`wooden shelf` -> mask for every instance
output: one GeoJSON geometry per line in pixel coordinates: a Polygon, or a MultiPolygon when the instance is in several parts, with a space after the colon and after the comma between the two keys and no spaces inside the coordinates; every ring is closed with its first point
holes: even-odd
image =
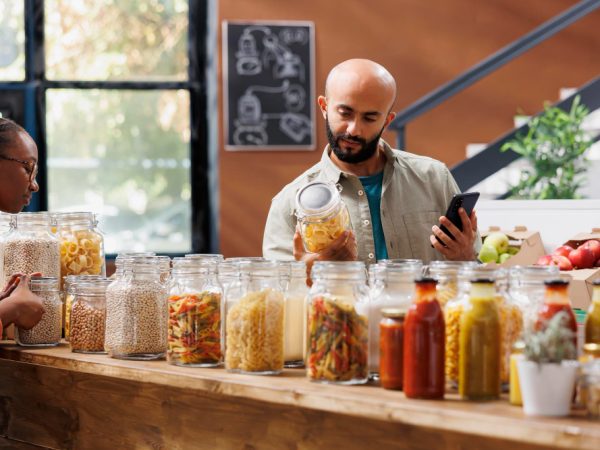
{"type": "MultiPolygon", "coordinates": [[[[212,404],[211,408],[202,410],[202,414],[210,414],[216,405],[228,405],[227,420],[236,421],[255,407],[264,412],[263,419],[267,424],[280,414],[300,414],[302,421],[294,423],[300,433],[310,433],[309,442],[325,445],[316,422],[335,417],[340,424],[346,419],[348,428],[364,423],[365,433],[355,429],[349,436],[356,446],[361,438],[374,439],[367,426],[380,428],[382,435],[378,437],[384,448],[423,448],[420,432],[443,438],[436,448],[455,448],[456,442],[489,442],[483,448],[504,448],[511,442],[511,449],[528,448],[600,449],[600,422],[584,418],[583,413],[562,419],[530,418],[523,415],[521,408],[511,406],[505,400],[485,403],[463,403],[453,394],[444,401],[420,401],[406,399],[401,392],[388,391],[375,386],[342,386],[311,383],[305,377],[303,369],[289,369],[279,376],[254,376],[229,373],[222,369],[177,368],[162,361],[128,361],[112,359],[104,355],[90,355],[71,353],[66,343],[54,348],[24,349],[6,341],[0,347],[0,392],[5,401],[4,435],[11,439],[11,422],[14,427],[14,439],[50,448],[102,448],[104,441],[97,434],[92,441],[84,433],[86,427],[99,427],[92,418],[95,410],[86,403],[84,386],[88,384],[90,394],[99,403],[98,410],[121,412],[124,397],[134,404],[141,401],[152,408],[143,414],[131,414],[131,422],[144,429],[145,415],[157,434],[163,437],[174,413],[181,414],[180,421],[185,424],[188,411],[175,411],[169,403],[197,399],[212,404]],[[31,434],[31,425],[15,424],[15,420],[36,421],[40,415],[28,413],[22,402],[42,405],[45,409],[68,408],[66,423],[70,431],[49,438],[50,431],[36,423],[34,430],[40,432],[41,440],[23,438],[22,427],[31,434]],[[386,440],[395,428],[405,437],[401,442],[386,440]],[[415,441],[406,440],[406,430],[410,430],[415,441]],[[106,394],[105,398],[98,396],[98,389],[106,394]],[[98,444],[85,447],[90,441],[98,444]],[[136,397],[150,396],[145,400],[136,397]]],[[[221,446],[226,447],[242,439],[246,444],[254,439],[249,428],[247,440],[242,433],[231,442],[223,441],[221,446]]],[[[104,436],[108,448],[122,442],[104,436]]],[[[271,442],[268,432],[264,442],[283,443],[281,435],[271,442]]],[[[164,448],[185,448],[169,446],[179,439],[176,435],[164,448]]],[[[179,434],[187,440],[193,435],[186,432],[179,434]]],[[[259,426],[261,412],[254,421],[259,426]]],[[[252,428],[252,423],[243,425],[252,428]]]]}

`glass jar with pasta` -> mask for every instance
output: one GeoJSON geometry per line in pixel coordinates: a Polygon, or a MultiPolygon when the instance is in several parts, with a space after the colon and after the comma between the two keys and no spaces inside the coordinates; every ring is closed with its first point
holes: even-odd
{"type": "Polygon", "coordinates": [[[427,269],[427,275],[433,278],[437,281],[437,298],[443,309],[447,302],[454,298],[458,295],[458,272],[462,267],[470,268],[479,267],[478,263],[471,261],[431,261],[427,269]]]}
{"type": "Polygon", "coordinates": [[[104,237],[97,227],[97,223],[93,213],[87,212],[74,212],[56,214],[57,232],[60,244],[61,278],[70,275],[105,275],[104,237]]]}
{"type": "Polygon", "coordinates": [[[332,241],[339,237],[342,233],[351,229],[350,216],[337,188],[333,183],[319,182],[310,183],[300,189],[296,196],[296,214],[305,248],[308,252],[317,253],[328,247],[332,241]]]}
{"type": "Polygon", "coordinates": [[[284,368],[284,296],[281,286],[277,262],[262,260],[242,260],[237,262],[240,272],[241,289],[239,293],[230,286],[227,292],[226,305],[226,339],[225,366],[227,371],[265,375],[279,374],[284,368]]]}
{"type": "Polygon", "coordinates": [[[307,376],[312,381],[339,384],[362,384],[368,382],[369,324],[368,318],[369,293],[366,281],[366,270],[363,262],[314,262],[311,275],[313,283],[308,295],[307,330],[307,354],[306,358],[307,376]]]}
{"type": "Polygon", "coordinates": [[[169,316],[167,360],[170,364],[191,367],[215,367],[221,365],[223,358],[222,323],[222,289],[216,280],[216,260],[183,258],[174,258],[169,294],[169,316]]]}

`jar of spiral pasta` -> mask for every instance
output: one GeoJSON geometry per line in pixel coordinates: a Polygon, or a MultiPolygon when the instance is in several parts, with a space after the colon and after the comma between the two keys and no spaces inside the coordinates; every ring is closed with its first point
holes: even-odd
{"type": "Polygon", "coordinates": [[[12,274],[19,273],[29,274],[39,272],[45,277],[53,277],[59,280],[60,274],[60,256],[58,239],[50,231],[50,218],[47,212],[40,212],[36,213],[20,213],[14,217],[13,226],[10,232],[5,236],[4,245],[4,274],[3,287],[12,274]]]}
{"type": "Polygon", "coordinates": [[[160,359],[165,355],[167,348],[167,331],[168,311],[167,302],[168,294],[165,286],[160,279],[160,263],[152,257],[127,257],[120,260],[118,264],[119,275],[106,289],[106,322],[105,347],[110,357],[125,359],[144,360],[160,359]]]}
{"type": "Polygon", "coordinates": [[[25,346],[55,346],[59,344],[62,336],[62,309],[63,307],[60,295],[58,278],[54,277],[32,277],[30,280],[30,290],[41,298],[45,311],[39,323],[29,330],[15,328],[15,340],[18,345],[25,346]]]}
{"type": "Polygon", "coordinates": [[[97,222],[93,213],[89,212],[70,212],[56,214],[57,232],[60,244],[61,277],[72,275],[105,275],[104,237],[97,227],[97,222]]]}
{"type": "Polygon", "coordinates": [[[215,367],[221,365],[223,358],[222,325],[222,289],[216,279],[216,260],[184,258],[174,258],[168,302],[169,315],[167,359],[170,364],[191,367],[215,367]]]}
{"type": "Polygon", "coordinates": [[[105,278],[98,277],[95,279],[79,280],[72,289],[75,291],[74,298],[69,309],[70,325],[70,339],[69,339],[71,350],[78,353],[105,353],[104,345],[105,337],[106,307],[106,289],[113,282],[105,278]]]}
{"type": "Polygon", "coordinates": [[[307,375],[311,381],[340,384],[361,384],[368,382],[368,354],[369,324],[368,320],[369,294],[366,282],[366,270],[363,262],[319,262],[314,263],[311,275],[313,283],[308,295],[307,330],[307,353],[306,357],[307,375]]]}
{"type": "Polygon", "coordinates": [[[334,184],[318,181],[307,184],[298,191],[296,197],[296,214],[305,248],[308,252],[317,253],[329,246],[331,242],[337,238],[345,231],[351,230],[350,216],[337,188],[334,184]]]}
{"type": "Polygon", "coordinates": [[[284,365],[284,295],[281,288],[277,262],[262,260],[238,261],[241,278],[241,285],[240,296],[232,295],[234,291],[230,287],[227,294],[226,303],[226,341],[225,364],[226,369],[233,372],[238,372],[268,375],[281,373],[284,365]]]}

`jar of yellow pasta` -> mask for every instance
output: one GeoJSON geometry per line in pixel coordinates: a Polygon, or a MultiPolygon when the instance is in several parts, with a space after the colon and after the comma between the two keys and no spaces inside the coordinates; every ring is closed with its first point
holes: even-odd
{"type": "Polygon", "coordinates": [[[319,181],[310,183],[300,189],[296,196],[296,214],[305,248],[308,252],[318,253],[329,246],[331,242],[340,236],[344,231],[351,230],[350,216],[337,188],[334,184],[319,181]]]}
{"type": "Polygon", "coordinates": [[[284,362],[284,295],[281,285],[277,261],[243,260],[238,262],[240,273],[241,288],[238,295],[237,289],[226,289],[225,312],[225,366],[228,371],[266,375],[277,374],[283,370],[284,362]]]}
{"type": "Polygon", "coordinates": [[[93,213],[89,212],[74,212],[56,214],[57,232],[60,244],[61,279],[69,275],[105,275],[104,239],[102,234],[97,227],[97,222],[93,213]]]}

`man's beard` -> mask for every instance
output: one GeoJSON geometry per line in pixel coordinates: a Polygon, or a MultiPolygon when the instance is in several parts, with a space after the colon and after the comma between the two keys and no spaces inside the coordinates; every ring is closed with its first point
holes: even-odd
{"type": "Polygon", "coordinates": [[[334,135],[327,118],[326,119],[326,129],[329,145],[333,152],[340,161],[351,164],[355,164],[360,163],[369,159],[374,155],[377,149],[380,138],[384,130],[383,127],[381,130],[372,140],[368,141],[362,138],[352,136],[348,134],[344,134],[334,135]],[[362,147],[355,153],[342,149],[338,144],[340,139],[344,139],[350,141],[360,143],[362,147]]]}

